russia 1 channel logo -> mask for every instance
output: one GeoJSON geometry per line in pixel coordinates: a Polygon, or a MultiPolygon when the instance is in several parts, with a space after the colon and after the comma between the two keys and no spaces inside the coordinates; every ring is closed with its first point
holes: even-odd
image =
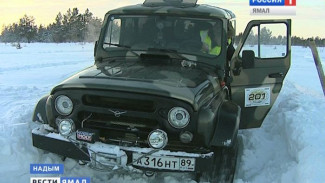
{"type": "Polygon", "coordinates": [[[296,0],[249,0],[250,10],[250,15],[296,15],[296,0]]]}

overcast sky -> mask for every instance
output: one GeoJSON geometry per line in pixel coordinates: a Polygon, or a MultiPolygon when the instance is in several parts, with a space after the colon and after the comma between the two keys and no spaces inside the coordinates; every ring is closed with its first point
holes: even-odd
{"type": "MultiPolygon", "coordinates": [[[[37,26],[41,24],[46,25],[53,22],[56,16],[59,12],[64,13],[70,8],[77,7],[82,14],[88,7],[92,13],[99,18],[103,18],[105,13],[109,10],[122,6],[142,3],[144,0],[0,0],[0,24],[1,28],[6,25],[16,22],[25,14],[35,17],[37,26]]],[[[198,3],[203,4],[208,4],[228,9],[234,12],[237,18],[237,33],[241,32],[245,29],[246,25],[250,20],[257,19],[285,19],[289,18],[293,20],[293,26],[292,34],[295,35],[306,38],[319,36],[320,37],[325,38],[325,0],[314,0],[310,1],[306,0],[297,0],[296,12],[296,16],[254,16],[250,14],[249,0],[198,0],[198,3]]]]}

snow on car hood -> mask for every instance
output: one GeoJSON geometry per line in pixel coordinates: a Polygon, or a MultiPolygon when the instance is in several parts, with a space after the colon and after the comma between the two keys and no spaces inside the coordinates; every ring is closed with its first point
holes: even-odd
{"type": "Polygon", "coordinates": [[[94,66],[88,69],[87,71],[80,75],[80,78],[105,78],[125,80],[133,80],[145,82],[151,82],[160,83],[176,87],[185,87],[194,88],[206,80],[207,80],[207,76],[202,70],[185,68],[179,66],[169,65],[161,65],[153,64],[147,65],[137,62],[119,62],[112,65],[97,66],[99,67],[94,66]]]}
{"type": "Polygon", "coordinates": [[[157,95],[176,98],[187,102],[194,105],[198,105],[195,103],[208,95],[211,96],[211,92],[215,92],[219,86],[215,80],[202,70],[194,68],[185,68],[180,66],[161,64],[151,64],[147,65],[140,62],[115,62],[117,63],[98,66],[94,65],[82,71],[63,82],[52,90],[52,94],[57,90],[72,88],[95,89],[102,89],[109,90],[133,92],[157,95]]]}

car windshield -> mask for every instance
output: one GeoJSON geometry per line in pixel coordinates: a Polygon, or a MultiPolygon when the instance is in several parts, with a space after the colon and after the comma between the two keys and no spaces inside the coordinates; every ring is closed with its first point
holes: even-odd
{"type": "Polygon", "coordinates": [[[103,48],[111,52],[111,48],[118,47],[127,49],[143,51],[158,50],[173,50],[178,52],[176,53],[210,57],[214,57],[219,55],[221,50],[222,26],[221,20],[215,19],[204,19],[170,16],[161,16],[117,15],[111,15],[108,20],[109,20],[104,40],[103,48]]]}

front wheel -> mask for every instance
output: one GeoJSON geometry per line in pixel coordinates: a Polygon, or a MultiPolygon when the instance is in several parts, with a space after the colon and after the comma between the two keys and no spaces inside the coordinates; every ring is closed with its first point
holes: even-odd
{"type": "Polygon", "coordinates": [[[218,147],[214,148],[214,156],[211,168],[209,172],[206,172],[204,177],[211,183],[231,183],[233,182],[236,169],[236,165],[238,152],[238,141],[236,138],[236,140],[231,147],[218,147]]]}

